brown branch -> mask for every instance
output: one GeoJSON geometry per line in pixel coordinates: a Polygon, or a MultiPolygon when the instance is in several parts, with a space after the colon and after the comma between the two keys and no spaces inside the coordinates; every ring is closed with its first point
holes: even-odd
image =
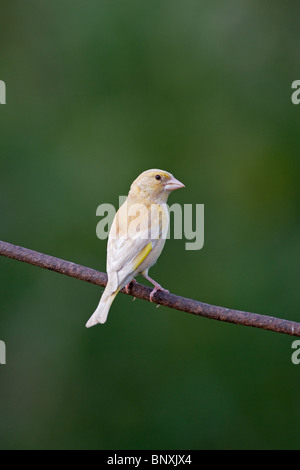
{"type": "MultiPolygon", "coordinates": [[[[254,327],[300,337],[300,323],[265,315],[258,314],[225,308],[204,303],[172,294],[159,291],[155,295],[153,299],[155,303],[168,307],[211,319],[247,326],[254,327]]],[[[11,244],[6,242],[0,241],[0,255],[50,270],[101,286],[105,286],[107,282],[107,275],[91,268],[80,265],[22,247],[11,244]]],[[[150,301],[150,294],[153,289],[137,283],[131,285],[129,295],[145,300],[150,301]]],[[[126,293],[124,288],[121,292],[126,293]]]]}

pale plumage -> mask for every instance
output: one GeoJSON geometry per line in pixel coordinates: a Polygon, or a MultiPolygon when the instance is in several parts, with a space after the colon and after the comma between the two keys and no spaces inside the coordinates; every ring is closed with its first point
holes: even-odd
{"type": "Polygon", "coordinates": [[[96,310],[85,326],[90,327],[99,323],[105,323],[111,305],[119,290],[128,285],[137,275],[141,274],[156,286],[151,293],[150,301],[157,290],[165,290],[148,276],[148,270],[157,260],[164,246],[169,226],[169,214],[166,202],[170,192],[185,186],[164,170],[153,169],[143,172],[132,184],[127,198],[116,214],[110,231],[107,249],[107,266],[108,282],[96,310]]]}

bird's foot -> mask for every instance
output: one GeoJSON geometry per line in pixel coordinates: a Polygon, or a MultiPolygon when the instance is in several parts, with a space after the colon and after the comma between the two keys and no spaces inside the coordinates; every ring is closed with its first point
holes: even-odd
{"type": "Polygon", "coordinates": [[[163,287],[158,284],[159,283],[154,283],[155,287],[154,288],[150,294],[150,302],[154,302],[153,299],[153,297],[157,291],[160,291],[168,293],[170,292],[166,289],[162,288],[163,287]]]}
{"type": "Polygon", "coordinates": [[[146,278],[146,279],[154,285],[154,289],[151,291],[150,296],[150,301],[153,302],[153,297],[157,291],[162,291],[168,293],[169,293],[169,291],[165,289],[159,284],[155,281],[149,276],[148,277],[147,271],[146,271],[141,274],[146,278]]]}
{"type": "MultiPolygon", "coordinates": [[[[126,294],[129,294],[130,289],[133,283],[134,284],[138,282],[134,279],[132,279],[125,287],[126,294]]],[[[134,299],[135,301],[135,298],[134,299]]]]}

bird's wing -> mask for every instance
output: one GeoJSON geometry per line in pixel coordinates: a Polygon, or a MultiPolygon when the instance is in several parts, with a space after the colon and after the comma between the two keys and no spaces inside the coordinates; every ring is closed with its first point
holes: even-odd
{"type": "Polygon", "coordinates": [[[150,206],[140,204],[135,207],[128,207],[126,201],[118,211],[114,219],[109,236],[107,252],[107,270],[112,291],[122,287],[129,281],[125,282],[128,277],[135,272],[138,267],[145,259],[154,248],[158,240],[165,234],[168,223],[168,219],[164,208],[157,204],[153,204],[150,206]]]}

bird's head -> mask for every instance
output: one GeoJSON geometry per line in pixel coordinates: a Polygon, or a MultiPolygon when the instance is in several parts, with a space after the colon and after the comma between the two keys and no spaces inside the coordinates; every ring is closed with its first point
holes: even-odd
{"type": "Polygon", "coordinates": [[[162,203],[166,202],[170,192],[176,189],[183,188],[184,184],[177,180],[173,175],[166,171],[157,169],[150,169],[140,174],[136,180],[132,184],[130,189],[129,196],[139,198],[145,198],[147,201],[155,203],[162,203]]]}

